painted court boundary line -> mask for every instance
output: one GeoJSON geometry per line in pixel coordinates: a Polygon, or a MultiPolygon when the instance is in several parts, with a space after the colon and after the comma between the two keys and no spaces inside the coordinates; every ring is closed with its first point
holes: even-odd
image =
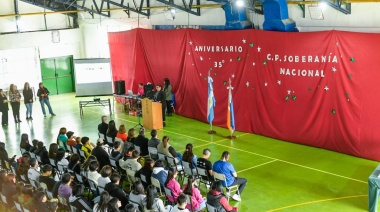
{"type": "Polygon", "coordinates": [[[356,198],[361,197],[365,197],[369,195],[357,195],[355,196],[350,196],[334,198],[319,200],[307,202],[291,205],[275,209],[269,210],[266,212],[270,212],[277,211],[294,207],[296,207],[311,204],[323,202],[339,200],[344,199],[356,198]]]}
{"type": "MultiPolygon", "coordinates": [[[[361,183],[368,184],[367,182],[344,176],[325,171],[310,167],[298,164],[283,160],[267,156],[252,152],[244,150],[229,146],[218,143],[223,141],[230,140],[228,139],[223,139],[216,141],[209,141],[202,139],[197,138],[179,133],[171,132],[173,131],[167,131],[166,129],[165,133],[166,132],[186,137],[196,140],[207,142],[208,143],[201,145],[196,146],[198,147],[205,146],[210,144],[213,143],[216,145],[222,146],[251,154],[271,159],[274,160],[271,162],[278,161],[301,167],[307,169],[327,174],[346,179],[356,181],[361,183]]],[[[245,133],[237,136],[236,137],[246,136],[244,135],[249,135],[249,133],[245,133]]],[[[136,122],[130,121],[122,118],[117,118],[129,122],[138,123],[136,122]]],[[[239,171],[240,172],[248,170],[256,167],[252,167],[247,169],[239,171]]]]}
{"type": "Polygon", "coordinates": [[[340,175],[325,171],[317,169],[302,165],[298,164],[283,160],[267,156],[251,152],[244,150],[229,146],[217,143],[214,143],[217,145],[226,147],[240,151],[255,155],[256,155],[267,158],[274,160],[278,160],[278,161],[286,163],[297,166],[308,169],[315,171],[321,172],[327,174],[339,177],[351,180],[366,184],[368,184],[367,182],[344,176],[340,175]]]}
{"type": "Polygon", "coordinates": [[[274,160],[261,164],[257,165],[249,168],[238,171],[236,172],[239,173],[240,173],[248,170],[262,166],[276,161],[278,160],[274,160]]]}

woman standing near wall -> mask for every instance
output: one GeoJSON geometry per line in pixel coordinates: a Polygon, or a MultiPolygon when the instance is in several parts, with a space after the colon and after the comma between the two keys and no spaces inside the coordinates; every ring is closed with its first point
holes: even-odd
{"type": "Polygon", "coordinates": [[[10,85],[9,94],[9,101],[10,99],[12,109],[15,122],[16,123],[17,123],[21,122],[20,117],[20,107],[21,95],[17,89],[16,85],[12,84],[10,85]]]}
{"type": "Polygon", "coordinates": [[[27,81],[24,85],[23,95],[24,97],[24,102],[27,110],[26,111],[26,119],[29,120],[33,120],[32,115],[33,97],[33,93],[28,82],[27,81]]]}
{"type": "Polygon", "coordinates": [[[8,109],[9,111],[8,105],[8,101],[6,95],[4,93],[3,89],[0,89],[0,111],[2,114],[2,126],[7,126],[8,124],[8,109]]]}
{"type": "Polygon", "coordinates": [[[168,78],[165,78],[164,81],[164,89],[166,96],[167,116],[171,116],[172,114],[173,109],[171,105],[172,97],[172,87],[168,78]]]}

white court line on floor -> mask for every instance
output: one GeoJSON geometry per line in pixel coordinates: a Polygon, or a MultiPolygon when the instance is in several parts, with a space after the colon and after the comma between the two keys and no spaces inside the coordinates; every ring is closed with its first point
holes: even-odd
{"type": "Polygon", "coordinates": [[[268,158],[293,165],[308,169],[319,172],[331,175],[338,177],[347,179],[363,183],[368,184],[367,182],[352,178],[340,175],[325,171],[310,167],[298,164],[283,160],[267,156],[251,152],[244,150],[229,146],[217,143],[214,143],[217,145],[226,147],[240,151],[255,155],[257,155],[263,157],[268,158]]]}
{"type": "MultiPolygon", "coordinates": [[[[279,159],[263,155],[256,153],[251,152],[233,147],[217,143],[222,141],[229,140],[228,138],[213,142],[205,140],[186,135],[165,130],[167,132],[174,134],[179,135],[197,140],[206,142],[213,143],[217,145],[226,147],[251,154],[256,155],[274,160],[280,161],[286,163],[304,168],[327,174],[355,181],[363,183],[368,184],[367,182],[352,178],[340,175],[325,171],[302,165],[279,159]]],[[[245,135],[249,135],[249,133],[244,133],[246,134],[239,135],[236,137],[240,137],[245,135]]],[[[133,122],[122,118],[117,118],[123,120],[130,122],[133,122]]],[[[132,123],[136,123],[138,122],[134,122],[132,123]]],[[[99,112],[94,112],[97,113],[99,112]]]]}
{"type": "Polygon", "coordinates": [[[279,160],[273,160],[271,161],[257,165],[249,168],[238,171],[236,172],[239,173],[240,173],[248,170],[262,166],[273,162],[277,161],[279,160]]]}
{"type": "Polygon", "coordinates": [[[211,141],[201,139],[186,135],[180,133],[176,133],[171,131],[165,130],[165,132],[166,132],[182,136],[187,137],[192,139],[206,142],[210,142],[211,141]]]}

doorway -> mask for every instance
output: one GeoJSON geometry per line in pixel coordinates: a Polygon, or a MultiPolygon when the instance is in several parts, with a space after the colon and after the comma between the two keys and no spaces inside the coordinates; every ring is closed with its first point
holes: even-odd
{"type": "Polygon", "coordinates": [[[45,87],[49,89],[50,95],[55,95],[73,92],[75,91],[74,81],[73,74],[73,56],[62,56],[64,57],[46,58],[40,60],[42,81],[45,87]]]}

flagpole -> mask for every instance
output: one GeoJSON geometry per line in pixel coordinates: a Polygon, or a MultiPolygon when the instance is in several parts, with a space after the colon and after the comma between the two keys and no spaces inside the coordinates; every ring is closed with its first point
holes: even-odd
{"type": "MultiPolygon", "coordinates": [[[[208,134],[216,134],[216,130],[215,132],[212,128],[212,121],[210,121],[210,131],[209,129],[208,134]]],[[[208,78],[209,76],[208,80],[210,77],[210,69],[208,72],[208,78]]]]}
{"type": "MultiPolygon", "coordinates": [[[[226,88],[229,90],[228,101],[229,109],[230,113],[228,113],[230,116],[228,119],[230,122],[232,121],[231,116],[231,113],[233,114],[234,113],[233,108],[231,105],[232,101],[232,90],[233,88],[231,84],[231,78],[229,78],[229,86],[226,88]]],[[[229,125],[230,123],[227,123],[227,125],[230,130],[230,135],[226,137],[231,140],[232,140],[236,138],[236,136],[233,136],[233,133],[235,129],[235,127],[231,125],[229,125]],[[231,128],[233,129],[230,129],[231,128]]],[[[233,115],[232,116],[233,118],[233,115]]]]}

